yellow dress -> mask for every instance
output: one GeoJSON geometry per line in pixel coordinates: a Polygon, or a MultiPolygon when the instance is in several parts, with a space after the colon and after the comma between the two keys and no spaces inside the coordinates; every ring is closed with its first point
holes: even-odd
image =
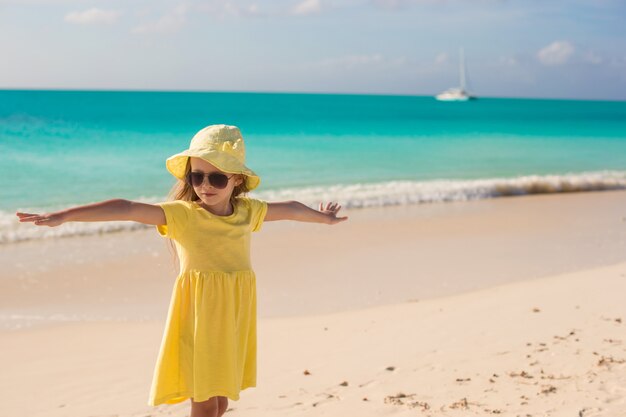
{"type": "Polygon", "coordinates": [[[256,386],[256,277],[251,267],[250,254],[251,232],[260,230],[267,210],[267,202],[247,197],[238,197],[232,216],[215,216],[195,202],[176,200],[157,204],[164,209],[167,224],[156,226],[158,233],[174,241],[180,262],[180,272],[174,284],[163,336],[154,372],[148,403],[153,406],[178,403],[190,398],[197,402],[204,401],[214,396],[224,396],[238,401],[240,390],[256,386]]]}

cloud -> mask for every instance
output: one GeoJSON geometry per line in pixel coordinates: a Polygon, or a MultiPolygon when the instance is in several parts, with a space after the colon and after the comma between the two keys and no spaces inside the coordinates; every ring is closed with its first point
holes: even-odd
{"type": "Polygon", "coordinates": [[[518,59],[512,56],[500,56],[498,60],[498,64],[504,67],[517,67],[519,64],[518,59]]]}
{"type": "Polygon", "coordinates": [[[373,4],[381,8],[388,9],[400,9],[406,7],[409,3],[409,1],[405,0],[373,0],[373,4]]]}
{"type": "Polygon", "coordinates": [[[292,14],[297,15],[309,15],[319,13],[321,10],[321,5],[320,0],[304,0],[295,6],[291,11],[292,14]]]}
{"type": "Polygon", "coordinates": [[[376,7],[384,9],[395,10],[399,10],[406,9],[412,6],[417,5],[433,4],[444,3],[444,0],[370,0],[371,3],[376,7]]]}
{"type": "Polygon", "coordinates": [[[257,3],[246,5],[238,4],[235,2],[226,1],[219,4],[216,7],[213,11],[222,19],[228,15],[232,15],[240,17],[260,17],[265,15],[260,9],[257,3]]]}
{"type": "Polygon", "coordinates": [[[604,60],[601,56],[597,54],[593,51],[586,51],[588,52],[583,55],[583,60],[588,63],[590,63],[594,65],[603,64],[604,60]]]}
{"type": "Polygon", "coordinates": [[[240,15],[245,16],[251,16],[253,17],[258,16],[262,16],[263,14],[260,10],[258,5],[256,4],[252,4],[248,6],[240,8],[239,13],[240,15]]]}
{"type": "Polygon", "coordinates": [[[435,61],[434,61],[436,65],[441,65],[447,63],[449,58],[447,53],[443,52],[441,52],[435,57],[435,61]]]}
{"type": "Polygon", "coordinates": [[[261,9],[257,3],[243,4],[240,2],[228,0],[206,0],[202,2],[194,4],[194,11],[195,11],[207,14],[212,18],[220,20],[224,20],[230,17],[243,18],[257,18],[271,16],[266,7],[261,9]]]}
{"type": "Polygon", "coordinates": [[[440,74],[446,71],[450,68],[458,68],[458,62],[451,62],[450,55],[446,52],[439,52],[432,58],[423,60],[419,59],[411,64],[411,70],[413,74],[417,74],[421,77],[436,74],[440,74]],[[454,63],[453,67],[449,64],[454,63]]]}
{"type": "Polygon", "coordinates": [[[157,33],[169,33],[177,31],[183,26],[186,21],[186,16],[188,9],[187,5],[181,4],[155,21],[142,24],[137,26],[132,29],[132,33],[140,34],[157,33]]]}
{"type": "Polygon", "coordinates": [[[65,17],[64,20],[69,23],[86,25],[97,24],[111,24],[116,22],[120,14],[118,11],[109,11],[96,8],[92,8],[84,11],[76,11],[68,13],[65,17]]]}
{"type": "Polygon", "coordinates": [[[566,41],[555,41],[538,51],[537,58],[543,65],[550,66],[555,66],[564,64],[567,62],[574,52],[574,48],[572,44],[566,41]]]}

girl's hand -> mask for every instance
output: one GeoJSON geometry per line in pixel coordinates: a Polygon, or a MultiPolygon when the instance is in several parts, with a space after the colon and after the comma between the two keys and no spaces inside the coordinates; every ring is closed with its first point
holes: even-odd
{"type": "Polygon", "coordinates": [[[323,201],[320,205],[319,211],[327,216],[328,222],[331,225],[347,220],[348,218],[347,216],[341,217],[336,217],[336,215],[340,209],[342,207],[336,203],[332,202],[327,203],[326,207],[324,210],[323,201]]]}
{"type": "Polygon", "coordinates": [[[42,215],[36,214],[17,212],[16,214],[19,218],[19,222],[23,223],[26,222],[31,222],[39,226],[45,226],[54,227],[62,224],[64,221],[62,214],[57,212],[53,213],[47,213],[42,215]]]}

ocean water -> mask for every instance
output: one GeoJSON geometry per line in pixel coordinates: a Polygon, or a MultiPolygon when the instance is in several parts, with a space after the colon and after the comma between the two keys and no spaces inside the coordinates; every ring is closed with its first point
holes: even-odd
{"type": "Polygon", "coordinates": [[[313,207],[320,201],[336,201],[348,208],[391,205],[419,204],[531,194],[618,189],[626,189],[626,102],[510,99],[483,99],[462,103],[438,102],[433,97],[365,95],[161,92],[51,91],[7,91],[0,91],[0,244],[63,235],[86,234],[145,227],[131,222],[68,223],[56,228],[41,228],[17,223],[14,211],[43,212],[114,198],[124,198],[148,202],[164,201],[175,180],[165,169],[165,158],[186,148],[195,132],[208,125],[221,123],[239,126],[246,142],[247,163],[261,178],[261,186],[250,195],[271,200],[297,199],[313,207]]]}

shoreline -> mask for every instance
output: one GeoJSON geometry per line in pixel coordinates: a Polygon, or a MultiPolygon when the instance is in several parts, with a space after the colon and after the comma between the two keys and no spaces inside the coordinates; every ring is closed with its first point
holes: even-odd
{"type": "MultiPolygon", "coordinates": [[[[251,197],[272,201],[296,200],[316,209],[319,199],[325,201],[339,201],[345,210],[378,208],[383,209],[391,209],[397,207],[456,202],[469,202],[478,200],[551,194],[566,194],[583,192],[626,191],[626,171],[603,170],[574,173],[546,175],[519,175],[515,177],[495,177],[470,179],[392,180],[384,182],[345,184],[338,184],[325,186],[306,186],[298,188],[286,188],[250,193],[251,197]]],[[[89,201],[71,202],[64,204],[45,207],[15,207],[9,211],[0,209],[0,247],[7,244],[64,237],[97,235],[136,230],[147,230],[147,226],[137,223],[120,221],[104,222],[80,222],[68,223],[56,228],[31,229],[23,228],[15,219],[15,211],[32,212],[47,212],[86,203],[89,201]]],[[[144,197],[136,200],[146,203],[165,201],[166,197],[144,197]]]]}

